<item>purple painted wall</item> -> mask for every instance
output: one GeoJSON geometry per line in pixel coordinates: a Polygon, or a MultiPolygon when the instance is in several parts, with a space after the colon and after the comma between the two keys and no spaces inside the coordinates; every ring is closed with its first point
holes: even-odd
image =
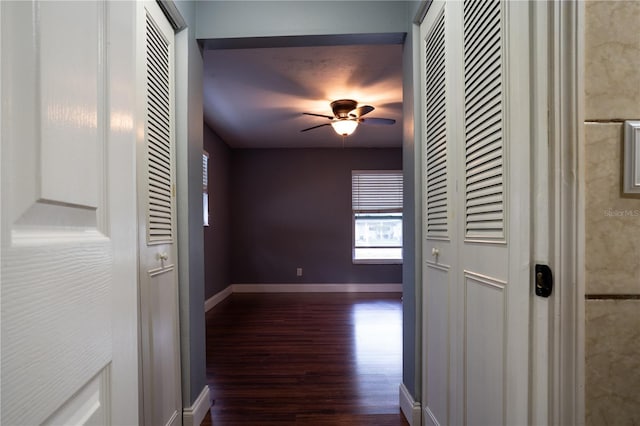
{"type": "Polygon", "coordinates": [[[204,228],[205,280],[205,300],[226,288],[230,283],[230,199],[229,195],[230,179],[231,149],[205,124],[204,129],[204,148],[209,154],[209,200],[210,226],[204,228]]]}
{"type": "MultiPolygon", "coordinates": [[[[231,239],[230,244],[230,283],[402,283],[402,265],[379,265],[353,264],[351,258],[352,238],[351,187],[351,171],[357,169],[402,169],[402,149],[350,149],[248,149],[231,151],[230,210],[231,239]],[[297,267],[303,268],[303,277],[296,277],[297,267]]],[[[208,263],[219,263],[221,259],[213,259],[214,251],[207,253],[208,263]]]]}

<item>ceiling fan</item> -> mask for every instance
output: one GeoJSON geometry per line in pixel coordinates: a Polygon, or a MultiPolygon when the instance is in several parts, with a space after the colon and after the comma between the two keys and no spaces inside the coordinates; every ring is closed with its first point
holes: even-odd
{"type": "Polygon", "coordinates": [[[347,136],[353,133],[359,124],[392,125],[396,122],[394,119],[382,118],[364,118],[362,117],[375,109],[373,106],[367,105],[358,106],[358,104],[355,100],[347,99],[340,99],[330,103],[334,116],[304,112],[301,114],[327,118],[332,122],[326,123],[300,130],[304,132],[314,129],[330,125],[340,136],[347,136]]]}

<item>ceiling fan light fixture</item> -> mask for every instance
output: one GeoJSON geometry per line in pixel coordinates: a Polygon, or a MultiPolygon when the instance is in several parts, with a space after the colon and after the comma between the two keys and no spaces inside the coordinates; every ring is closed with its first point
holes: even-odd
{"type": "Polygon", "coordinates": [[[348,136],[352,134],[355,130],[358,124],[357,120],[347,119],[340,119],[331,122],[331,125],[336,133],[342,136],[348,136]]]}

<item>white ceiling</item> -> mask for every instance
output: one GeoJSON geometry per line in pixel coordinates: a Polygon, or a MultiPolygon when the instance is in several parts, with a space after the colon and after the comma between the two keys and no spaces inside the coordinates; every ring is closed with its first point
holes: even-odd
{"type": "Polygon", "coordinates": [[[345,138],[344,147],[400,147],[402,137],[402,44],[395,44],[276,47],[204,49],[204,117],[206,123],[232,148],[280,148],[343,147],[343,139],[328,126],[301,133],[302,129],[330,121],[326,118],[303,115],[302,111],[332,116],[330,102],[337,99],[354,99],[361,105],[372,105],[376,109],[365,117],[395,118],[396,124],[389,126],[360,124],[352,136],[345,138]]]}

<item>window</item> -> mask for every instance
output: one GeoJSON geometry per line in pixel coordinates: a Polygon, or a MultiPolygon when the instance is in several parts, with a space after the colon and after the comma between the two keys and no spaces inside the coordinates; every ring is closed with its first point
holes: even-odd
{"type": "Polygon", "coordinates": [[[205,151],[203,151],[202,159],[203,175],[203,226],[209,226],[209,208],[208,185],[208,166],[209,154],[205,151]]]}
{"type": "Polygon", "coordinates": [[[353,263],[402,263],[402,223],[403,187],[402,172],[397,170],[390,171],[384,170],[370,170],[366,171],[352,171],[352,199],[353,221],[353,263]]]}

